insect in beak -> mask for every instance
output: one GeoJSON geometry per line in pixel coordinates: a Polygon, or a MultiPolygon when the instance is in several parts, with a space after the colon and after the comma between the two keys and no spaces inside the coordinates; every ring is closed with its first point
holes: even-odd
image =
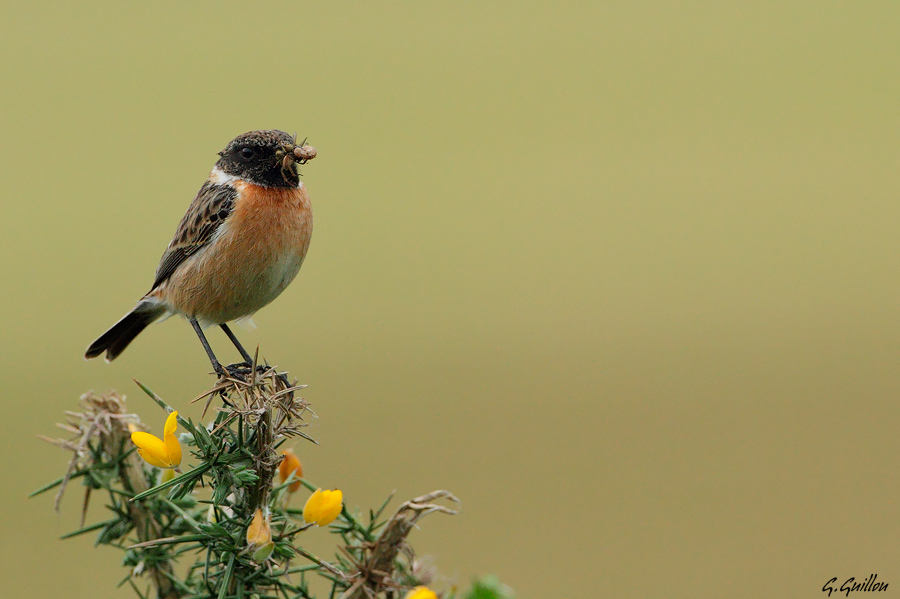
{"type": "Polygon", "coordinates": [[[293,166],[295,162],[301,165],[305,164],[316,156],[317,152],[315,148],[306,144],[306,139],[298,146],[296,143],[296,135],[292,143],[286,143],[281,145],[280,149],[276,151],[276,162],[280,167],[282,175],[285,181],[289,181],[289,175],[297,174],[293,166]]]}

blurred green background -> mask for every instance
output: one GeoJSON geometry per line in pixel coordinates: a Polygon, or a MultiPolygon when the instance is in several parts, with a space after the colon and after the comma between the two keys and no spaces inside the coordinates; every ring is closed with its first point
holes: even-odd
{"type": "MultiPolygon", "coordinates": [[[[319,417],[310,430],[322,445],[297,445],[310,480],[342,489],[349,505],[375,506],[394,488],[400,500],[443,487],[464,499],[461,516],[432,516],[411,536],[415,547],[458,583],[492,571],[524,597],[810,596],[830,579],[868,576],[900,586],[900,494],[898,256],[900,169],[900,7],[894,2],[623,3],[449,2],[92,3],[3,3],[0,29],[2,324],[0,378],[4,461],[0,500],[0,586],[8,596],[87,598],[133,596],[113,587],[124,575],[117,551],[93,549],[91,539],[56,540],[77,525],[80,497],[76,486],[56,516],[50,495],[26,501],[26,493],[61,474],[67,457],[39,441],[87,389],[118,388],[158,432],[164,416],[132,383],[135,377],[196,419],[200,407],[186,403],[211,383],[206,358],[189,325],[176,318],[150,328],[112,365],[81,360],[83,349],[147,291],[159,257],[221,148],[239,132],[277,127],[309,137],[320,157],[302,169],[317,219],[311,250],[297,281],[238,336],[309,385],[306,395],[319,417]]],[[[222,334],[212,332],[213,346],[227,359],[235,358],[222,334]]]]}

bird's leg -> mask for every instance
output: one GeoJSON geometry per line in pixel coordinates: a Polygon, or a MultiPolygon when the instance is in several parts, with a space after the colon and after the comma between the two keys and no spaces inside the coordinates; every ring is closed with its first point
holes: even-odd
{"type": "Polygon", "coordinates": [[[221,329],[222,329],[240,353],[244,359],[248,366],[252,366],[253,359],[240,343],[236,337],[230,329],[226,324],[220,324],[221,329]]]}
{"type": "MultiPolygon", "coordinates": [[[[249,373],[253,365],[253,359],[240,343],[229,327],[224,323],[219,325],[241,354],[247,365],[246,373],[249,373]]],[[[240,369],[235,367],[235,365],[230,365],[227,369],[231,375],[238,376],[245,373],[240,369]]],[[[277,374],[277,378],[281,381],[285,389],[291,387],[290,383],[285,374],[277,374]]],[[[257,372],[263,373],[268,370],[268,365],[257,365],[257,372]]],[[[291,392],[288,399],[292,399],[293,395],[291,392]]]]}
{"type": "Polygon", "coordinates": [[[225,376],[226,372],[215,356],[196,318],[190,318],[190,322],[199,338],[206,352],[214,370],[219,376],[225,376]]]}
{"type": "MultiPolygon", "coordinates": [[[[240,353],[244,359],[244,362],[240,364],[231,364],[225,368],[232,377],[247,380],[246,376],[250,375],[254,360],[240,343],[229,327],[224,323],[219,325],[240,353]],[[244,364],[246,364],[246,368],[243,368],[244,364]]],[[[257,372],[265,372],[268,368],[262,365],[256,365],[257,372]]]]}
{"type": "MultiPolygon", "coordinates": [[[[236,378],[244,378],[249,375],[253,366],[253,359],[241,343],[230,329],[227,324],[221,324],[219,325],[240,353],[248,367],[246,369],[240,368],[243,364],[232,364],[226,367],[227,373],[236,378]]],[[[282,374],[277,375],[286,390],[291,384],[286,375],[282,374]]],[[[260,373],[266,372],[269,368],[267,365],[256,364],[256,371],[260,373]]],[[[288,400],[292,400],[294,396],[293,392],[288,394],[288,400]]]]}

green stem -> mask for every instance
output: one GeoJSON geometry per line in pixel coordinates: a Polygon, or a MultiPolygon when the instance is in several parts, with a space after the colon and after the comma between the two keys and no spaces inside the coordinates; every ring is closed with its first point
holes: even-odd
{"type": "Polygon", "coordinates": [[[235,560],[235,554],[231,554],[227,568],[224,574],[218,596],[218,599],[224,599],[227,593],[228,587],[233,573],[235,560]]]}
{"type": "Polygon", "coordinates": [[[131,502],[137,501],[166,489],[185,482],[190,479],[197,479],[203,474],[211,468],[212,464],[206,463],[194,469],[193,469],[143,492],[137,494],[130,499],[131,502]]]}

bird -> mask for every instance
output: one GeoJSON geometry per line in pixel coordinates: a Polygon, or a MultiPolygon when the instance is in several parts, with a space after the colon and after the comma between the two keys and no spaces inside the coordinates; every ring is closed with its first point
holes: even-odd
{"type": "Polygon", "coordinates": [[[107,362],[114,360],[149,325],[165,317],[180,315],[188,319],[199,338],[216,373],[224,377],[226,371],[214,354],[202,330],[211,326],[220,326],[249,366],[253,361],[226,323],[248,317],[277,298],[297,275],[308,251],[312,232],[313,218],[309,195],[299,176],[297,167],[316,157],[316,149],[281,130],[257,130],[238,135],[218,154],[219,158],[180,222],[158,265],[151,288],[137,303],[135,307],[92,343],[84,354],[85,360],[104,354],[107,362]]]}

